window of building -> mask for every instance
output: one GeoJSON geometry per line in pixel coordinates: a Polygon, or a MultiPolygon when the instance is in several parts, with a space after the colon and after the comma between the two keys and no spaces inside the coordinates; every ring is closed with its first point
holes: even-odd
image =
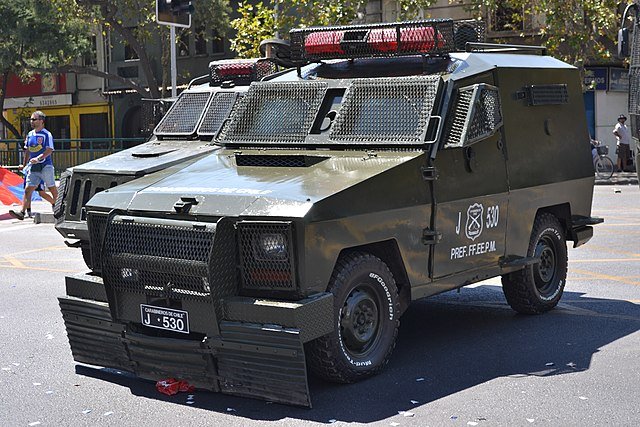
{"type": "Polygon", "coordinates": [[[519,8],[513,7],[509,1],[499,0],[496,3],[496,7],[494,12],[490,18],[491,22],[490,27],[491,31],[500,32],[520,32],[533,30],[533,17],[531,13],[524,8],[519,8]]]}
{"type": "Polygon", "coordinates": [[[124,47],[124,59],[127,60],[132,60],[139,59],[137,53],[129,44],[125,42],[124,47]]]}
{"type": "Polygon", "coordinates": [[[97,65],[97,39],[95,35],[90,36],[90,50],[84,53],[82,57],[82,65],[85,67],[93,67],[97,65]]]}
{"type": "Polygon", "coordinates": [[[190,32],[188,29],[184,29],[177,35],[177,52],[179,57],[186,57],[190,55],[189,44],[189,38],[190,32]]]}
{"type": "Polygon", "coordinates": [[[201,26],[195,29],[195,55],[207,55],[207,42],[205,36],[205,32],[206,30],[204,26],[201,26]]]}
{"type": "Polygon", "coordinates": [[[212,33],[212,53],[215,54],[221,54],[225,52],[224,43],[224,38],[219,34],[217,30],[213,30],[212,33]]]}
{"type": "MultiPolygon", "coordinates": [[[[103,138],[109,138],[110,136],[108,118],[108,113],[94,113],[92,114],[80,114],[80,136],[82,139],[103,138]]],[[[81,148],[109,148],[109,141],[81,141],[81,148]]]]}

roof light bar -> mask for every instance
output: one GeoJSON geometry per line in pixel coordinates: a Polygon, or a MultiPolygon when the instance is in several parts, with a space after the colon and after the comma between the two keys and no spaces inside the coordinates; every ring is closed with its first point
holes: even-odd
{"type": "MultiPolygon", "coordinates": [[[[450,19],[435,19],[419,21],[334,27],[317,27],[302,29],[295,29],[290,32],[292,60],[298,60],[315,61],[325,59],[355,58],[385,56],[424,55],[441,55],[457,50],[455,34],[459,24],[450,19]]],[[[474,40],[468,41],[478,41],[485,36],[478,31],[474,40]]]]}
{"type": "Polygon", "coordinates": [[[272,60],[264,58],[258,59],[234,59],[213,61],[209,64],[210,86],[219,86],[228,81],[232,82],[236,85],[248,85],[254,81],[258,81],[276,71],[276,65],[272,60]]]}

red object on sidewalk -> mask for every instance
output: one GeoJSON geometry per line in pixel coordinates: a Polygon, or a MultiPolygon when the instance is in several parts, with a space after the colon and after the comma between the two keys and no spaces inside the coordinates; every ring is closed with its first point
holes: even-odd
{"type": "Polygon", "coordinates": [[[176,394],[179,392],[193,392],[195,389],[195,387],[191,385],[186,381],[177,380],[173,378],[168,378],[168,379],[157,381],[156,385],[156,389],[161,393],[171,396],[176,394]]]}

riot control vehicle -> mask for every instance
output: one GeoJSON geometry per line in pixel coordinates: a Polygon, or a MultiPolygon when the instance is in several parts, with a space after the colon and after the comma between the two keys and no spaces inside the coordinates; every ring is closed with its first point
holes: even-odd
{"type": "Polygon", "coordinates": [[[588,242],[599,219],[591,216],[594,176],[578,69],[546,55],[542,47],[484,44],[484,26],[480,21],[459,22],[445,19],[383,24],[300,29],[290,32],[291,58],[300,65],[250,86],[214,138],[215,148],[192,162],[179,164],[95,194],[85,206],[93,264],[91,272],[66,278],[67,295],[59,299],[74,360],[129,371],[148,379],[176,378],[208,390],[310,407],[308,372],[330,381],[350,383],[378,374],[392,358],[402,314],[411,302],[501,275],[506,302],[520,313],[539,314],[555,308],[561,298],[567,277],[567,240],[576,247],[588,242]]]}
{"type": "Polygon", "coordinates": [[[56,220],[56,228],[67,240],[67,245],[81,247],[86,264],[92,268],[94,261],[90,253],[89,237],[84,206],[91,197],[97,193],[175,164],[196,159],[216,149],[211,141],[229,115],[234,104],[246,91],[250,82],[260,80],[276,71],[277,64],[268,58],[257,59],[212,61],[209,66],[209,74],[193,80],[172,104],[153,131],[151,138],[143,144],[70,168],[62,174],[60,180],[59,195],[54,206],[54,216],[56,220]]]}

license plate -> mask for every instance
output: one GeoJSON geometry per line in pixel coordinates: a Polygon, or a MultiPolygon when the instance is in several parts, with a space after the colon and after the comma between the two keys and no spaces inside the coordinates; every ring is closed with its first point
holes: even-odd
{"type": "Polygon", "coordinates": [[[141,303],[141,321],[144,326],[182,333],[189,334],[189,327],[188,312],[185,311],[147,305],[141,303]]]}

